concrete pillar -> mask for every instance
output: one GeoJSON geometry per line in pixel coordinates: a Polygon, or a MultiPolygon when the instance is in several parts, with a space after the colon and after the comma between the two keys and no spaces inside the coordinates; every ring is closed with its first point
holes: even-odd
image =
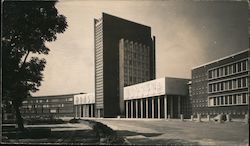
{"type": "Polygon", "coordinates": [[[199,114],[197,114],[197,122],[201,122],[201,115],[199,114]]]}
{"type": "Polygon", "coordinates": [[[131,118],[133,118],[133,100],[130,100],[131,104],[130,106],[131,110],[131,118]]]}
{"type": "Polygon", "coordinates": [[[230,114],[226,114],[226,120],[227,122],[231,122],[231,118],[230,114]]]}
{"type": "Polygon", "coordinates": [[[180,117],[181,121],[184,121],[183,114],[180,114],[180,117]]]}
{"type": "Polygon", "coordinates": [[[193,121],[194,120],[193,115],[191,115],[191,119],[189,120],[193,121]]]}
{"type": "Polygon", "coordinates": [[[146,118],[148,118],[148,98],[146,98],[146,118]]]}
{"type": "Polygon", "coordinates": [[[135,100],[136,106],[136,110],[135,108],[136,114],[136,118],[138,118],[138,110],[139,112],[138,107],[138,100],[135,100]]]}
{"type": "Polygon", "coordinates": [[[179,95],[178,97],[178,117],[180,117],[181,111],[181,99],[179,95]]]}
{"type": "Polygon", "coordinates": [[[171,119],[171,115],[169,113],[168,118],[169,119],[171,119]]]}
{"type": "Polygon", "coordinates": [[[128,99],[126,102],[125,100],[126,108],[126,118],[128,118],[128,113],[129,115],[128,111],[129,107],[128,106],[128,101],[129,103],[128,99]]]}
{"type": "Polygon", "coordinates": [[[77,117],[78,110],[77,106],[78,107],[76,104],[75,109],[75,117],[77,117]]]}
{"type": "Polygon", "coordinates": [[[141,105],[141,118],[143,118],[143,99],[140,100],[141,104],[140,107],[141,105]]]}
{"type": "Polygon", "coordinates": [[[94,104],[91,104],[91,117],[94,117],[94,104]]]}
{"type": "Polygon", "coordinates": [[[207,118],[207,120],[210,121],[210,115],[208,113],[207,118]]]}
{"type": "Polygon", "coordinates": [[[79,117],[80,117],[84,116],[82,114],[82,105],[78,105],[80,106],[80,112],[79,117]]]}
{"type": "Polygon", "coordinates": [[[167,113],[168,115],[167,110],[168,107],[167,102],[167,95],[165,95],[164,98],[164,118],[167,119],[167,113]]]}
{"type": "Polygon", "coordinates": [[[152,96],[152,118],[154,118],[154,98],[152,96]]]}
{"type": "Polygon", "coordinates": [[[171,107],[170,116],[173,117],[173,112],[174,108],[173,101],[173,96],[170,96],[170,100],[171,98],[170,103],[171,103],[170,106],[171,107]]]}
{"type": "Polygon", "coordinates": [[[160,119],[161,112],[159,111],[161,111],[160,108],[161,110],[160,101],[160,95],[158,98],[158,119],[160,119]]]}

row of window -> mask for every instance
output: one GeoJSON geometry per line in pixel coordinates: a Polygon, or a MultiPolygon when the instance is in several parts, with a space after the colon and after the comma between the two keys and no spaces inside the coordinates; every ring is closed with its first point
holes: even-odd
{"type": "Polygon", "coordinates": [[[55,104],[51,105],[47,104],[43,104],[45,105],[23,105],[22,107],[26,109],[37,108],[43,108],[41,107],[45,108],[56,107],[64,107],[64,104],[55,104]]]}
{"type": "Polygon", "coordinates": [[[248,68],[247,64],[247,60],[246,60],[232,64],[221,67],[211,70],[208,71],[208,77],[209,79],[213,79],[226,76],[233,74],[242,72],[247,70],[248,68]]]}
{"type": "Polygon", "coordinates": [[[209,86],[208,92],[211,93],[217,92],[230,90],[235,89],[243,88],[248,87],[248,78],[246,77],[242,77],[244,78],[239,78],[231,80],[230,80],[214,83],[209,84],[208,88],[209,86]]]}
{"type": "Polygon", "coordinates": [[[221,96],[213,97],[209,97],[209,103],[208,101],[209,106],[217,106],[232,105],[238,105],[247,104],[248,102],[248,93],[242,93],[238,94],[230,95],[221,96]]]}
{"type": "MultiPolygon", "coordinates": [[[[29,99],[29,103],[41,103],[48,102],[46,103],[51,102],[60,102],[69,101],[73,101],[73,98],[71,97],[69,98],[55,99],[42,99],[30,100],[29,99]]],[[[25,104],[27,104],[28,102],[26,99],[25,101],[22,102],[25,104]]]]}

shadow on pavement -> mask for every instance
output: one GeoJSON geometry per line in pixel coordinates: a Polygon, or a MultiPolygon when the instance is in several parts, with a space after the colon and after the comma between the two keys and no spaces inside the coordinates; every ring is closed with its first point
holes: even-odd
{"type": "Polygon", "coordinates": [[[142,135],[146,137],[154,137],[162,135],[164,133],[142,133],[136,132],[125,130],[118,130],[116,131],[118,135],[126,137],[127,136],[131,136],[142,135]]]}

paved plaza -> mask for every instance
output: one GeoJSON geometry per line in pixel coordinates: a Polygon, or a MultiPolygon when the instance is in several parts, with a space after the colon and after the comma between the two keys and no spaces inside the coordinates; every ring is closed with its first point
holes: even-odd
{"type": "Polygon", "coordinates": [[[173,119],[168,121],[160,119],[118,119],[96,119],[96,120],[105,124],[112,128],[113,130],[117,131],[119,135],[123,136],[132,144],[166,144],[189,145],[226,145],[224,146],[233,145],[248,145],[249,141],[249,125],[241,121],[237,121],[221,123],[216,123],[212,121],[208,122],[209,121],[199,122],[192,121],[187,120],[183,122],[179,121],[181,120],[173,119]]]}

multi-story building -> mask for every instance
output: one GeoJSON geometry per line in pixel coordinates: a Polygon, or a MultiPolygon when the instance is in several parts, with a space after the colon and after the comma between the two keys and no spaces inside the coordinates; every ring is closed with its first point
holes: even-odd
{"type": "Polygon", "coordinates": [[[209,115],[225,114],[229,114],[235,117],[242,117],[249,112],[249,65],[249,49],[242,51],[222,58],[196,67],[192,69],[192,77],[191,90],[192,110],[194,114],[209,115]]]}
{"type": "Polygon", "coordinates": [[[50,116],[57,117],[74,117],[75,114],[74,109],[74,95],[80,94],[78,93],[76,94],[68,94],[62,95],[44,96],[40,96],[27,98],[24,102],[23,100],[23,105],[21,109],[22,116],[25,117],[31,118],[40,117],[52,117],[50,116]]]}
{"type": "Polygon", "coordinates": [[[95,91],[96,113],[97,117],[115,117],[118,115],[124,115],[123,87],[150,80],[155,79],[155,38],[152,39],[151,34],[151,28],[147,26],[126,20],[113,16],[103,13],[102,18],[94,20],[95,52],[95,91]]]}

